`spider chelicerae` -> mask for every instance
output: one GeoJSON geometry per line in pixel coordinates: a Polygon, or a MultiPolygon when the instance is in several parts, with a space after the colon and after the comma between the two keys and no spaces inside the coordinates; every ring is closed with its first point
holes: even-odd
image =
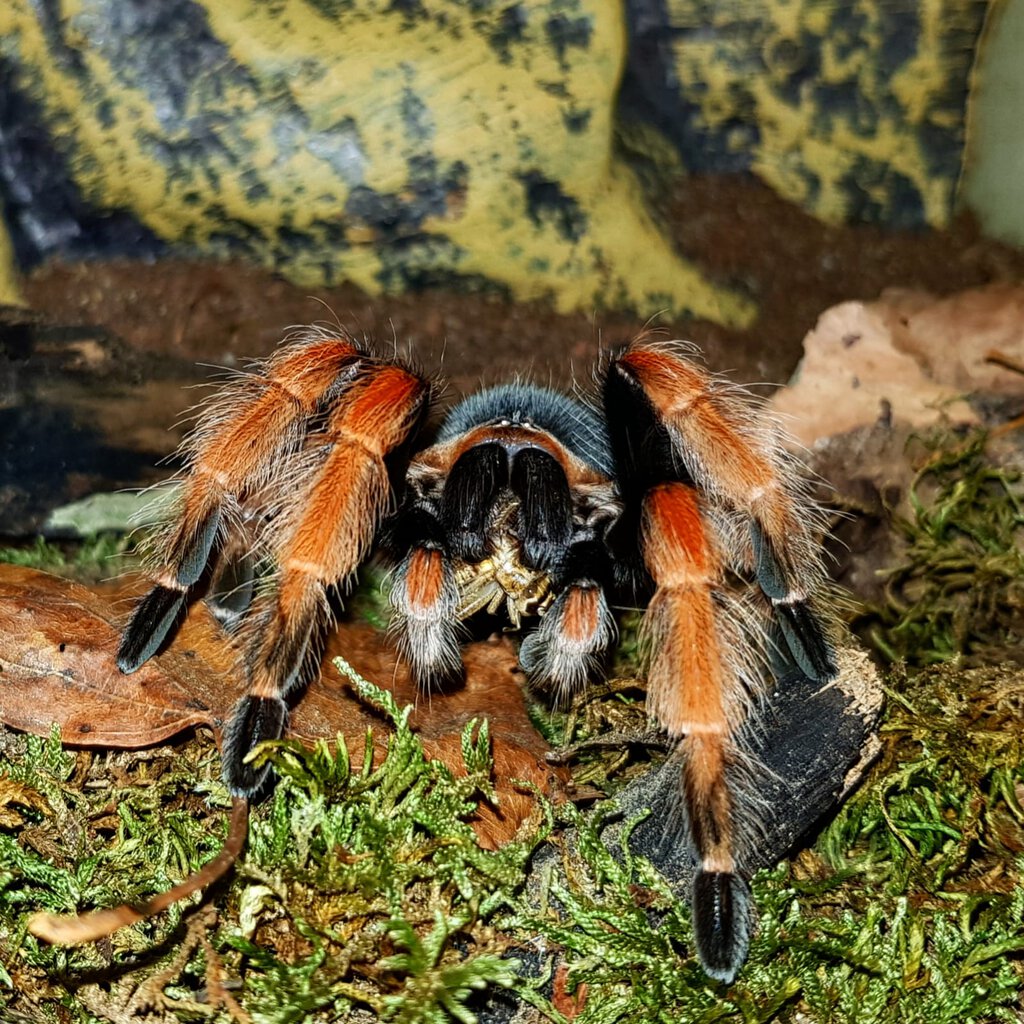
{"type": "Polygon", "coordinates": [[[284,735],[290,698],[312,674],[337,598],[375,548],[394,566],[391,593],[394,636],[418,683],[426,689],[459,685],[464,622],[479,613],[502,614],[524,631],[519,660],[532,681],[559,696],[569,695],[600,671],[618,636],[613,606],[647,606],[642,629],[649,711],[677,746],[681,801],[699,860],[692,889],[695,946],[708,975],[731,981],[746,956],[753,910],[738,855],[758,810],[752,787],[743,785],[744,723],[780,668],[825,683],[835,675],[833,621],[820,599],[824,579],[818,537],[822,516],[773,422],[750,392],[703,368],[693,347],[640,337],[606,361],[591,401],[520,381],[484,389],[455,405],[432,432],[427,426],[434,383],[406,365],[380,356],[337,329],[307,328],[289,337],[268,360],[234,379],[207,405],[185,447],[188,469],[177,514],[161,538],[155,582],[125,628],[117,658],[122,672],[133,672],[162,647],[195,588],[208,588],[220,618],[241,630],[249,690],[235,708],[226,733],[223,776],[234,795],[254,797],[268,786],[267,774],[246,761],[257,743],[284,735]],[[272,566],[268,582],[253,586],[258,565],[272,566]]]}

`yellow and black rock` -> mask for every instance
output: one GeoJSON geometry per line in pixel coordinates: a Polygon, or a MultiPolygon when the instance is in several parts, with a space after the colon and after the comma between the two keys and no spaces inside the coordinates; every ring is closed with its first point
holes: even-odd
{"type": "Polygon", "coordinates": [[[781,195],[827,222],[872,221],[899,227],[946,226],[953,210],[962,167],[970,78],[987,13],[998,4],[975,0],[781,0],[756,5],[744,0],[629,0],[635,22],[646,26],[633,46],[658,55],[635,74],[662,127],[684,153],[689,169],[752,171],[781,195]]]}
{"type": "Polygon", "coordinates": [[[476,0],[52,0],[5,0],[0,6],[0,193],[16,259],[23,269],[51,256],[186,254],[248,259],[312,288],[349,280],[374,293],[443,282],[498,289],[520,300],[549,295],[558,307],[631,307],[643,316],[665,308],[738,325],[753,317],[752,303],[683,260],[647,211],[639,183],[615,148],[616,117],[638,109],[678,145],[684,168],[752,170],[823,217],[870,214],[889,220],[942,221],[951,206],[967,72],[946,62],[951,37],[970,55],[973,3],[932,0],[896,14],[869,6],[780,1],[763,7],[670,0],[476,0]],[[887,64],[898,69],[885,96],[887,64]],[[627,101],[617,105],[624,69],[627,101]],[[941,19],[953,13],[956,33],[941,19]]]}

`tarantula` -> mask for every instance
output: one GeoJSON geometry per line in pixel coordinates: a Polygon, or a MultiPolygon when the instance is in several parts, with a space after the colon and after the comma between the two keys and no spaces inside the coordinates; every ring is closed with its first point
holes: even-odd
{"type": "Polygon", "coordinates": [[[618,636],[612,606],[647,604],[643,628],[649,711],[678,746],[681,798],[699,862],[691,890],[696,947],[707,974],[731,981],[746,956],[753,910],[737,858],[757,799],[740,784],[745,720],[781,665],[823,683],[836,675],[831,621],[814,603],[824,578],[816,535],[821,515],[781,444],[779,431],[749,392],[702,368],[693,347],[636,339],[599,372],[600,400],[592,404],[523,381],[489,388],[456,404],[423,448],[420,440],[434,386],[411,368],[379,356],[341,332],[312,328],[290,337],[266,362],[227,385],[207,406],[185,448],[189,469],[177,518],[163,538],[155,584],[133,613],[117,652],[120,670],[130,674],[161,648],[196,585],[208,585],[225,620],[242,622],[249,692],[235,708],[226,733],[223,776],[234,795],[254,796],[267,786],[267,771],[255,771],[247,758],[257,743],[284,735],[289,697],[310,677],[336,600],[376,543],[394,567],[391,601],[398,647],[424,689],[458,684],[464,621],[484,610],[529,628],[520,646],[520,662],[531,679],[565,696],[598,672],[618,636]],[[252,588],[254,559],[273,564],[269,585],[252,588]]]}

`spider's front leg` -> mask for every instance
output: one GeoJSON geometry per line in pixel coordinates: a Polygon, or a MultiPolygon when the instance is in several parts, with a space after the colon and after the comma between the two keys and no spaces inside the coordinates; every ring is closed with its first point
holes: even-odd
{"type": "Polygon", "coordinates": [[[345,585],[366,555],[388,503],[390,488],[386,459],[420,424],[429,394],[428,384],[409,370],[361,354],[350,342],[314,339],[285,347],[268,365],[268,374],[245,382],[254,393],[239,400],[226,421],[213,409],[200,424],[180,524],[172,530],[171,557],[152,591],[139,605],[121,640],[120,664],[128,672],[154,653],[176,616],[163,611],[165,590],[173,592],[177,606],[229,538],[220,538],[226,506],[243,510],[249,522],[262,522],[259,546],[276,568],[271,581],[245,615],[243,633],[249,693],[238,702],[225,733],[223,776],[235,795],[252,796],[262,788],[267,772],[254,772],[245,759],[258,742],[282,736],[287,720],[286,697],[313,666],[320,631],[330,618],[329,593],[345,585]],[[281,367],[303,367],[303,373],[282,380],[281,367]],[[183,547],[174,542],[177,537],[196,538],[183,547]],[[193,515],[198,509],[204,517],[198,529],[193,515]],[[309,384],[302,393],[296,383],[309,384]]]}
{"type": "Polygon", "coordinates": [[[365,558],[378,529],[389,499],[389,478],[385,458],[417,428],[428,396],[425,382],[400,366],[377,366],[349,388],[328,418],[322,435],[300,461],[311,459],[316,469],[302,472],[294,482],[295,492],[280,518],[280,536],[274,558],[279,568],[273,590],[256,601],[247,624],[246,665],[250,691],[237,705],[225,734],[224,774],[230,790],[237,795],[252,795],[261,789],[267,772],[254,773],[245,759],[258,742],[282,736],[287,719],[286,695],[316,667],[319,632],[330,620],[329,592],[345,585],[365,558]]]}
{"type": "Polygon", "coordinates": [[[643,488],[661,479],[681,479],[696,486],[721,511],[720,521],[738,567],[753,569],[761,592],[770,602],[776,624],[794,663],[810,678],[825,682],[835,676],[837,670],[829,636],[813,606],[815,595],[825,576],[817,537],[824,529],[823,515],[807,493],[807,483],[784,449],[782,427],[763,412],[749,391],[708,372],[673,347],[642,342],[633,344],[613,363],[606,378],[605,399],[608,409],[632,408],[633,415],[624,419],[618,412],[620,429],[612,432],[621,473],[643,488]]]}
{"type": "Polygon", "coordinates": [[[742,751],[742,731],[749,709],[767,689],[770,661],[789,660],[811,679],[827,682],[836,672],[829,633],[812,602],[823,575],[813,531],[820,518],[787,462],[774,425],[765,418],[750,395],[701,369],[676,347],[637,342],[611,363],[605,381],[605,401],[625,508],[617,541],[625,549],[630,529],[640,534],[633,580],[648,576],[655,589],[644,622],[649,707],[669,735],[680,740],[682,800],[699,861],[692,892],[695,941],[704,970],[717,979],[732,981],[747,955],[753,912],[739,856],[757,816],[757,799],[738,782],[751,768],[742,751]],[[754,578],[762,596],[743,595],[743,579],[754,578]]]}

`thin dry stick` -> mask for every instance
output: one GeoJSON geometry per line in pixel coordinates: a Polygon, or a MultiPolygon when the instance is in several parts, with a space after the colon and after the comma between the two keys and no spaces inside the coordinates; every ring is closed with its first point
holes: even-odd
{"type": "Polygon", "coordinates": [[[224,971],[222,962],[205,932],[199,937],[206,957],[206,974],[207,996],[209,1004],[213,1006],[222,1006],[238,1024],[252,1024],[252,1019],[233,997],[224,983],[224,971]]]}
{"type": "Polygon", "coordinates": [[[167,967],[143,981],[136,990],[127,1005],[130,1016],[148,1009],[169,1009],[177,1002],[169,999],[164,992],[166,986],[180,977],[186,965],[197,947],[204,932],[216,918],[216,913],[208,907],[201,911],[189,922],[185,938],[167,967]]]}
{"type": "Polygon", "coordinates": [[[1024,364],[997,349],[989,349],[985,355],[985,361],[1019,374],[1024,375],[1024,364]]]}
{"type": "Polygon", "coordinates": [[[58,915],[42,912],[33,915],[28,922],[28,930],[37,937],[52,944],[73,945],[96,940],[109,935],[121,928],[148,918],[213,883],[225,874],[241,853],[247,834],[249,805],[246,799],[235,797],[233,801],[229,833],[224,845],[216,857],[176,886],[154,897],[139,907],[124,904],[118,907],[76,915],[58,915]]]}

